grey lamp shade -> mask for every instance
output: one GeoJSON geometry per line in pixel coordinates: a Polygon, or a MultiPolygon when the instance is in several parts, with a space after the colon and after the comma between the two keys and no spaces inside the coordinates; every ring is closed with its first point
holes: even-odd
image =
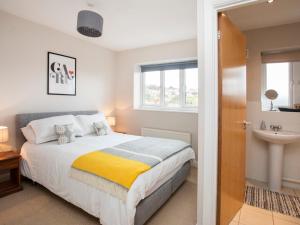
{"type": "Polygon", "coordinates": [[[77,22],[77,31],[83,35],[90,37],[100,37],[102,34],[103,24],[103,20],[102,16],[95,12],[87,10],[83,10],[78,13],[77,22]]]}

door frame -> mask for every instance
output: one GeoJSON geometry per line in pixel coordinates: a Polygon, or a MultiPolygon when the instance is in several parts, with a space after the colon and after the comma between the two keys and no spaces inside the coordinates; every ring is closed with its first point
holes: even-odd
{"type": "Polygon", "coordinates": [[[244,6],[261,2],[266,2],[266,0],[197,0],[198,24],[197,23],[198,30],[197,36],[198,46],[199,89],[198,139],[198,174],[197,207],[197,225],[216,225],[217,213],[217,196],[218,174],[218,103],[219,105],[218,96],[218,32],[217,17],[219,12],[237,7],[244,6]]]}

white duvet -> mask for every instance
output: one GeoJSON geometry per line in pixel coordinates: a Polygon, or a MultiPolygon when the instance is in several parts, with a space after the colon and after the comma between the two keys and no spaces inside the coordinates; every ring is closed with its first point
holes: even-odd
{"type": "Polygon", "coordinates": [[[125,203],[119,199],[105,192],[71,178],[69,174],[72,163],[79,156],[89,152],[102,149],[140,138],[139,136],[135,136],[115,133],[105,136],[86,136],[81,138],[77,138],[75,142],[64,145],[58,145],[56,141],[37,145],[26,142],[21,149],[22,160],[21,171],[23,175],[44,186],[57,195],[77,206],[81,208],[93,216],[98,217],[102,225],[134,225],[134,219],[137,205],[143,199],[149,195],[165,182],[173,176],[182,166],[187,161],[195,158],[194,151],[190,148],[186,149],[164,161],[150,170],[138,177],[128,192],[127,199],[125,203]]]}

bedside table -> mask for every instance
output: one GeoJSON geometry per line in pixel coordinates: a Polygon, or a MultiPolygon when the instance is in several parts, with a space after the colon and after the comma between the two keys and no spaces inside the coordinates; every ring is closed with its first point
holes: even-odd
{"type": "Polygon", "coordinates": [[[10,173],[10,179],[7,180],[0,183],[0,197],[22,190],[22,188],[20,180],[20,161],[21,157],[18,153],[11,151],[7,151],[9,152],[0,152],[0,172],[7,171],[11,172],[10,173]]]}

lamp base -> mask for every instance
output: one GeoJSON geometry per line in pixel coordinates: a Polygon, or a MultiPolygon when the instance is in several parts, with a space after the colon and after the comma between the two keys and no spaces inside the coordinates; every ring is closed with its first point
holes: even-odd
{"type": "Polygon", "coordinates": [[[6,144],[0,144],[0,152],[3,152],[12,151],[12,147],[10,145],[6,144]]]}

